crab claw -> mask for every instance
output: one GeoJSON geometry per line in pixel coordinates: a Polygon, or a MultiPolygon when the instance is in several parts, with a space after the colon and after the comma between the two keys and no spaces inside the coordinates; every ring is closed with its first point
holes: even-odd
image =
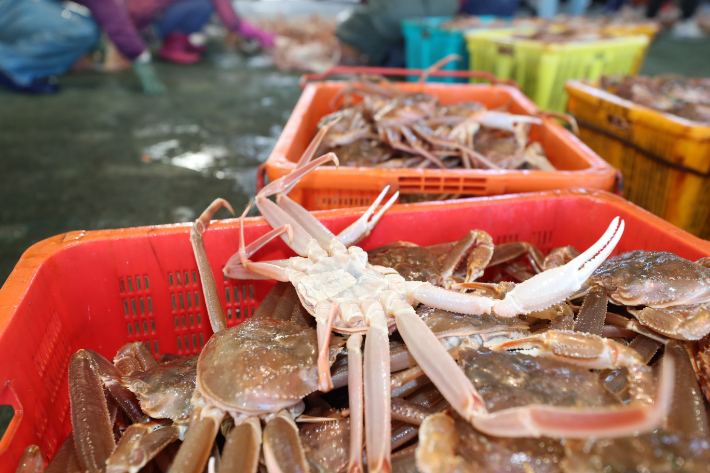
{"type": "Polygon", "coordinates": [[[617,216],[612,222],[602,237],[593,245],[583,253],[565,265],[545,271],[518,285],[501,301],[496,301],[492,309],[497,316],[509,317],[519,314],[524,314],[545,309],[557,303],[563,302],[580,289],[582,285],[612,252],[622,235],[625,226],[624,221],[617,216]]]}
{"type": "Polygon", "coordinates": [[[519,123],[538,124],[542,124],[542,120],[540,118],[524,115],[515,115],[503,112],[487,111],[479,116],[477,120],[481,125],[491,128],[506,130],[511,132],[515,131],[514,126],[519,123]]]}

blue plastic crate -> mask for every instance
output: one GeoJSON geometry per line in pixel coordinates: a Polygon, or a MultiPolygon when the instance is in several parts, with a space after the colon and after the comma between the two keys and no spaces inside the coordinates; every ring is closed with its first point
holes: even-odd
{"type": "MultiPolygon", "coordinates": [[[[446,65],[442,70],[469,70],[469,56],[464,35],[466,31],[485,29],[485,27],[459,30],[441,28],[440,25],[453,19],[453,17],[427,17],[429,18],[408,19],[402,21],[402,29],[405,40],[405,59],[407,68],[420,69],[425,69],[441,59],[451,54],[457,54],[461,56],[462,60],[452,62],[446,65]]],[[[510,21],[510,17],[488,16],[479,16],[478,19],[483,23],[492,23],[496,21],[510,21]]],[[[429,78],[428,81],[451,82],[465,83],[468,79],[450,78],[443,78],[429,78]]],[[[407,80],[414,81],[418,80],[417,76],[410,76],[407,80]]]]}

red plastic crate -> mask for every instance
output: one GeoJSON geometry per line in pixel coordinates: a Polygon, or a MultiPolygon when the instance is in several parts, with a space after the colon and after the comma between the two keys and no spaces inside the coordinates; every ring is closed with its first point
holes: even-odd
{"type": "MultiPolygon", "coordinates": [[[[551,119],[545,118],[542,125],[532,125],[530,135],[532,140],[540,143],[557,171],[458,169],[383,169],[368,167],[347,167],[321,166],[303,178],[290,194],[291,198],[310,210],[319,210],[365,206],[370,204],[386,186],[390,185],[390,193],[398,191],[402,194],[459,194],[463,196],[479,196],[538,191],[574,187],[588,187],[611,190],[616,180],[616,170],[567,130],[551,119]]],[[[347,86],[347,82],[327,81],[307,84],[301,96],[268,160],[260,168],[258,180],[263,184],[263,172],[272,181],[291,172],[316,133],[317,124],[321,118],[331,112],[330,101],[347,86]]],[[[537,115],[540,111],[519,89],[504,85],[421,83],[398,83],[398,87],[409,92],[424,92],[437,96],[443,105],[466,101],[479,101],[491,109],[507,106],[512,114],[537,115]]]]}
{"type": "MultiPolygon", "coordinates": [[[[72,232],[46,239],[27,250],[0,292],[0,404],[11,404],[17,412],[0,443],[0,473],[13,472],[25,446],[37,444],[50,459],[70,432],[67,367],[71,354],[81,348],[91,348],[110,358],[128,341],[145,341],[154,353],[196,353],[212,333],[202,303],[199,278],[188,235],[189,224],[86,232],[72,232]]],[[[403,238],[424,245],[459,239],[470,229],[478,228],[489,232],[497,243],[519,240],[531,242],[545,251],[558,246],[573,245],[582,251],[594,242],[617,214],[626,220],[627,227],[616,252],[638,249],[666,250],[693,260],[710,255],[710,245],[611,193],[589,190],[566,190],[396,206],[388,211],[362,247],[370,248],[403,238]]],[[[266,281],[229,281],[217,280],[230,326],[251,315],[273,283],[266,281]]],[[[238,222],[232,219],[215,222],[204,236],[209,259],[216,275],[238,247],[238,222]]],[[[343,209],[316,213],[329,229],[338,232],[354,221],[363,209],[343,209]]],[[[259,252],[258,260],[288,257],[293,253],[278,239],[259,252]]],[[[270,229],[262,218],[249,218],[245,227],[247,241],[264,234],[270,229]]]]}

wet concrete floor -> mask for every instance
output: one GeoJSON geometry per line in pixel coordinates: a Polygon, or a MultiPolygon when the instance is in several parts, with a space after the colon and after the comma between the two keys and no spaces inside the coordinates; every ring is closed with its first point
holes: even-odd
{"type": "Polygon", "coordinates": [[[240,210],[255,193],[255,168],[267,158],[300,94],[297,75],[258,66],[260,57],[249,61],[235,54],[220,53],[199,65],[188,67],[158,63],[158,72],[170,90],[169,96],[147,97],[139,92],[139,85],[131,71],[111,75],[95,73],[71,74],[60,78],[61,94],[44,97],[30,97],[0,91],[0,220],[0,282],[4,282],[23,251],[36,242],[53,235],[76,229],[89,230],[191,221],[217,196],[225,197],[240,210]]]}

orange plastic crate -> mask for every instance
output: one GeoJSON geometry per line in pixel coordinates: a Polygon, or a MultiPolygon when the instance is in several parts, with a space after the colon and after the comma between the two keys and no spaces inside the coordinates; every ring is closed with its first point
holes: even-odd
{"type": "Polygon", "coordinates": [[[633,202],[676,225],[702,238],[710,239],[710,125],[703,123],[695,122],[639,105],[593,86],[571,80],[566,87],[569,95],[568,110],[578,121],[581,139],[612,165],[620,169],[624,178],[624,195],[633,202]]]}
{"type": "MultiPolygon", "coordinates": [[[[543,125],[532,126],[531,138],[541,143],[551,162],[560,170],[552,172],[520,170],[495,170],[385,169],[321,166],[302,179],[289,196],[309,210],[319,210],[369,205],[386,186],[390,185],[390,194],[398,190],[402,194],[459,194],[463,196],[482,196],[554,189],[579,186],[610,190],[614,185],[616,171],[572,134],[551,119],[545,119],[543,125]]],[[[261,170],[272,181],[292,171],[301,155],[315,134],[318,121],[332,111],[329,104],[334,96],[346,86],[345,82],[326,81],[307,85],[273,151],[261,170]]],[[[469,100],[483,102],[489,109],[508,105],[511,114],[538,115],[539,109],[516,88],[500,85],[448,84],[432,83],[398,83],[399,87],[407,91],[421,91],[437,95],[443,105],[469,100]]]]}
{"type": "MultiPolygon", "coordinates": [[[[82,348],[92,348],[110,359],[127,342],[144,341],[154,354],[167,353],[196,354],[212,333],[203,305],[199,276],[189,240],[189,224],[180,224],[88,232],[78,231],[52,237],[28,248],[0,292],[0,404],[13,406],[16,413],[0,444],[0,473],[13,473],[25,446],[36,443],[50,460],[70,432],[67,368],[71,354],[82,348]]],[[[626,229],[615,253],[637,249],[670,251],[691,260],[710,255],[710,245],[617,196],[602,191],[580,189],[396,206],[390,209],[362,245],[365,249],[402,239],[425,245],[460,239],[469,229],[480,228],[490,233],[496,242],[529,241],[544,251],[570,244],[581,250],[593,244],[616,215],[626,220],[626,229]]],[[[267,281],[228,281],[216,278],[230,327],[250,316],[274,283],[267,281]]],[[[204,237],[213,272],[218,275],[229,257],[238,250],[238,220],[215,221],[204,237]]],[[[328,228],[338,232],[354,221],[364,209],[343,209],[315,214],[328,228]]],[[[294,254],[278,239],[261,250],[256,260],[290,257],[294,254]]],[[[245,230],[247,242],[264,234],[271,228],[260,218],[248,218],[245,230]]]]}

